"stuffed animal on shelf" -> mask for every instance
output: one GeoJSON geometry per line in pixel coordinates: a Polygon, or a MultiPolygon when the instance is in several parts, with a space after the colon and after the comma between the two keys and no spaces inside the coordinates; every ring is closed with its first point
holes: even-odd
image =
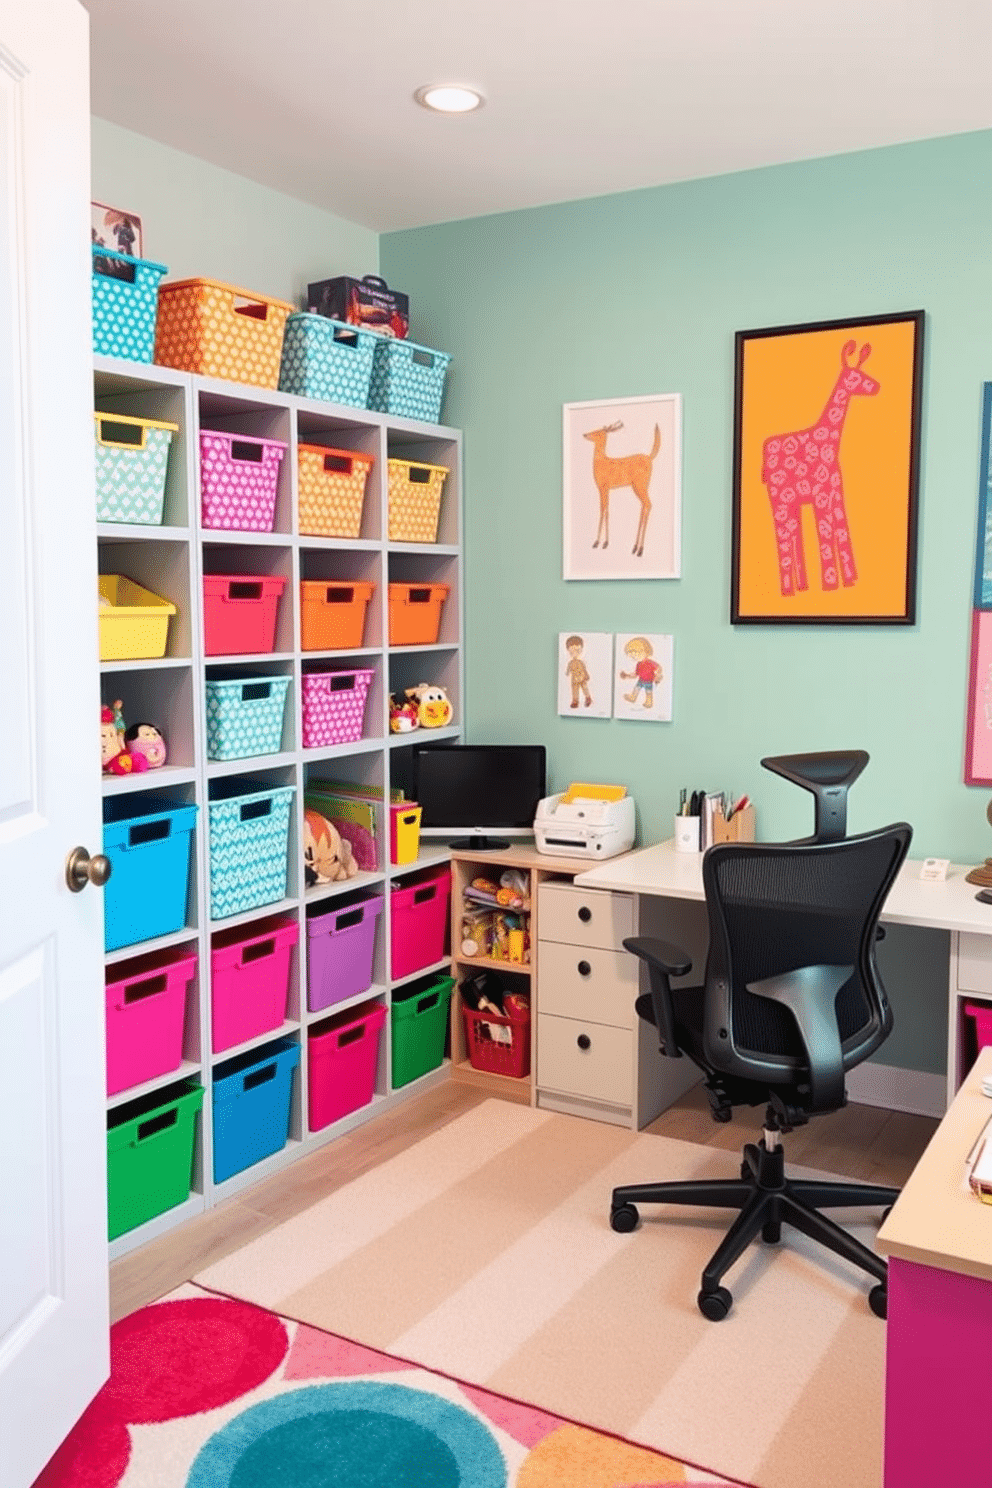
{"type": "Polygon", "coordinates": [[[423,683],[405,690],[405,696],[416,704],[418,722],[421,727],[430,728],[444,727],[451,723],[453,715],[453,708],[444,688],[434,684],[423,683]]]}
{"type": "Polygon", "coordinates": [[[120,776],[146,772],[150,766],[144,755],[131,755],[125,743],[125,727],[122,711],[122,700],[115,700],[112,707],[102,705],[100,725],[102,769],[104,773],[120,776]]]}
{"type": "Polygon", "coordinates": [[[391,732],[400,733],[413,731],[419,727],[418,704],[416,700],[408,697],[407,701],[401,703],[397,701],[395,694],[389,694],[389,724],[391,732]]]}
{"type": "Polygon", "coordinates": [[[332,822],[311,809],[306,809],[304,815],[304,859],[305,883],[307,887],[335,882],[355,876],[358,872],[358,867],[353,855],[350,843],[344,840],[332,822]]]}
{"type": "Polygon", "coordinates": [[[148,769],[162,767],[167,761],[167,750],[165,741],[161,731],[154,725],[144,721],[126,728],[123,736],[125,745],[130,755],[136,760],[140,757],[144,758],[148,769]]]}

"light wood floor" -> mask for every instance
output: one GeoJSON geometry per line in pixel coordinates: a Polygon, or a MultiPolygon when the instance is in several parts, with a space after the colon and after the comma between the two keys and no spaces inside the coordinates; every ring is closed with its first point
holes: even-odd
{"type": "MultiPolygon", "coordinates": [[[[487,1098],[483,1091],[453,1079],[407,1102],[301,1160],[283,1172],[112,1264],[110,1271],[111,1313],[113,1321],[169,1292],[204,1268],[311,1205],[487,1098]]],[[[922,1153],[938,1123],[932,1119],[853,1104],[786,1137],[786,1161],[900,1188],[922,1153]]],[[[730,1124],[713,1123],[702,1088],[697,1086],[656,1120],[647,1130],[681,1140],[722,1148],[733,1154],[760,1133],[762,1109],[737,1108],[730,1124]]],[[[645,1182],[665,1175],[644,1174],[645,1182]]]]}

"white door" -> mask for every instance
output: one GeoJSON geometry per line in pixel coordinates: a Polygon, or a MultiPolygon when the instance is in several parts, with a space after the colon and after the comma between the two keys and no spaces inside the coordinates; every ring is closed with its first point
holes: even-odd
{"type": "Polygon", "coordinates": [[[102,889],[69,892],[64,859],[77,844],[99,854],[101,835],[90,311],[88,21],[77,0],[0,0],[0,707],[0,1352],[0,1486],[27,1488],[108,1374],[108,1330],[102,981],[102,889]]]}

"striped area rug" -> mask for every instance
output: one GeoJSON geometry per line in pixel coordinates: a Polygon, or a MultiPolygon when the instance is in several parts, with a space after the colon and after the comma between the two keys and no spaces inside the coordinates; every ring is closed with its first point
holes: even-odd
{"type": "MultiPolygon", "coordinates": [[[[729,1222],[726,1212],[647,1208],[638,1231],[620,1236],[608,1227],[609,1192],[619,1183],[735,1174],[736,1154],[490,1099],[197,1276],[199,1284],[681,1459],[766,1488],[877,1488],[881,1482],[885,1326],[868,1310],[866,1277],[784,1227],[780,1247],[753,1246],[727,1279],[735,1304],[726,1321],[710,1324],[695,1307],[700,1273],[729,1222]]],[[[872,1225],[851,1226],[870,1245],[872,1225]]]]}

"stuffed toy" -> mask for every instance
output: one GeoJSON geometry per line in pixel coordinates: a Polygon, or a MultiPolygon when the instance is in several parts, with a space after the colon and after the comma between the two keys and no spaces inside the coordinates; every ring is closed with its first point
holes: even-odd
{"type": "Polygon", "coordinates": [[[334,824],[313,810],[307,809],[304,814],[304,857],[305,883],[307,887],[335,882],[355,876],[359,870],[353,855],[350,843],[342,839],[334,824]]]}
{"type": "Polygon", "coordinates": [[[102,767],[103,773],[120,776],[146,772],[150,766],[144,755],[131,755],[125,743],[125,730],[121,700],[116,700],[113,707],[102,706],[100,726],[102,767]]]}
{"type": "Polygon", "coordinates": [[[390,693],[389,702],[389,725],[392,732],[399,733],[410,732],[419,727],[418,704],[416,700],[410,698],[402,703],[397,702],[395,695],[390,693]]]}
{"type": "Polygon", "coordinates": [[[147,768],[157,768],[166,764],[167,754],[165,740],[160,730],[153,724],[143,722],[131,726],[126,729],[123,736],[125,745],[130,755],[136,760],[139,756],[145,759],[147,768]]]}
{"type": "Polygon", "coordinates": [[[428,728],[445,727],[451,722],[453,715],[453,708],[444,688],[432,684],[423,683],[405,690],[405,696],[416,703],[419,726],[428,728]]]}

